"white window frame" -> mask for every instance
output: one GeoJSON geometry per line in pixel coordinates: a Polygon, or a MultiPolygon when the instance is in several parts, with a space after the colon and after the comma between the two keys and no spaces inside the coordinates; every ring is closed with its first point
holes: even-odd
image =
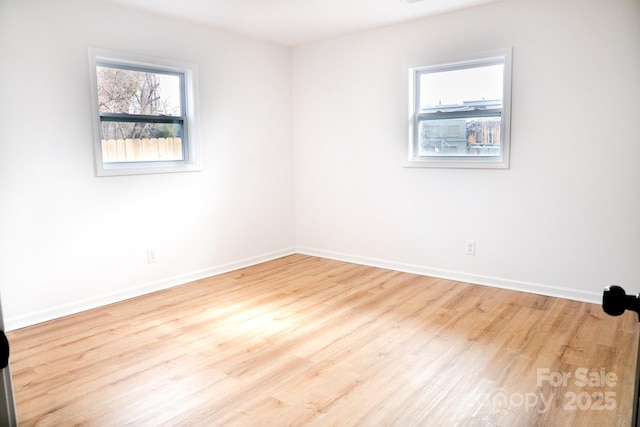
{"type": "Polygon", "coordinates": [[[96,177],[114,176],[197,171],[201,171],[197,95],[197,85],[198,69],[196,64],[129,53],[95,48],[89,48],[89,58],[92,108],[93,118],[93,147],[96,177]],[[183,146],[183,160],[154,161],[138,162],[104,162],[102,152],[101,123],[98,98],[97,75],[96,67],[101,65],[131,68],[146,71],[180,74],[183,83],[182,92],[184,114],[182,142],[183,146]]]}
{"type": "Polygon", "coordinates": [[[408,142],[404,166],[409,167],[442,168],[479,168],[508,169],[510,157],[511,100],[511,66],[512,48],[493,51],[467,60],[435,65],[412,67],[408,69],[408,92],[409,96],[408,115],[408,142]],[[504,63],[503,82],[503,103],[501,113],[500,149],[499,155],[491,156],[458,156],[452,155],[420,156],[417,149],[419,141],[418,130],[419,114],[419,78],[423,73],[450,71],[469,68],[474,68],[497,63],[504,63]]]}

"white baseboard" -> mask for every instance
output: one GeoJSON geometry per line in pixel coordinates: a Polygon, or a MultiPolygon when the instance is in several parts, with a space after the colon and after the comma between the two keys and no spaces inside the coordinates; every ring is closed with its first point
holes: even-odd
{"type": "Polygon", "coordinates": [[[4,322],[6,331],[13,330],[69,315],[136,297],[146,294],[247,267],[297,253],[307,255],[421,275],[428,276],[505,289],[598,304],[601,304],[601,294],[572,289],[487,276],[477,275],[403,263],[309,248],[289,248],[272,252],[205,269],[192,272],[145,284],[120,291],[83,300],[12,318],[6,318],[4,322]]]}
{"type": "Polygon", "coordinates": [[[83,300],[16,317],[4,319],[5,330],[9,331],[69,315],[136,297],[153,292],[188,283],[197,280],[225,273],[297,253],[294,247],[281,250],[272,252],[213,267],[175,276],[112,293],[83,300]]]}
{"type": "Polygon", "coordinates": [[[446,270],[429,267],[396,262],[335,252],[299,247],[297,253],[364,265],[415,274],[440,278],[474,284],[482,285],[511,290],[584,302],[600,304],[603,296],[598,293],[520,281],[488,276],[477,275],[463,272],[446,270]]]}

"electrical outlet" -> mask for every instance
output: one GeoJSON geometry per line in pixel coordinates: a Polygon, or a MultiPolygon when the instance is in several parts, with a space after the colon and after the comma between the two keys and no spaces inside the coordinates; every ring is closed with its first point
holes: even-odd
{"type": "Polygon", "coordinates": [[[475,241],[473,240],[467,240],[465,243],[466,250],[466,254],[469,255],[475,255],[475,241]]]}
{"type": "Polygon", "coordinates": [[[147,252],[147,258],[148,264],[156,263],[157,261],[157,253],[155,249],[148,249],[147,252]]]}

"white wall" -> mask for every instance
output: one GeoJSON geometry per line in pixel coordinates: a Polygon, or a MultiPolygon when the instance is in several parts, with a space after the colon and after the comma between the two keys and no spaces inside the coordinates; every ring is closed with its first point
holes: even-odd
{"type": "Polygon", "coordinates": [[[96,1],[68,0],[0,0],[0,284],[5,320],[10,329],[288,253],[295,251],[291,119],[291,49],[188,23],[96,1]],[[204,166],[202,172],[106,178],[94,178],[92,154],[92,127],[87,46],[119,50],[199,63],[200,111],[204,166]],[[146,248],[157,249],[158,263],[147,265],[146,248]]]}
{"type": "Polygon", "coordinates": [[[618,283],[634,293],[640,290],[640,47],[640,3],[636,0],[512,0],[296,48],[293,52],[293,111],[295,158],[296,211],[298,250],[302,252],[434,275],[597,302],[605,285],[618,283]],[[462,60],[479,52],[513,46],[512,149],[510,170],[446,170],[402,168],[406,136],[406,94],[405,85],[406,67],[462,60]],[[475,239],[477,256],[465,256],[464,240],[475,239]]]}
{"type": "Polygon", "coordinates": [[[640,145],[636,126],[640,115],[640,4],[634,0],[512,0],[291,49],[197,25],[96,1],[68,0],[0,0],[0,286],[7,329],[11,329],[296,251],[446,277],[598,302],[603,285],[619,283],[632,292],[639,292],[640,260],[640,145]],[[87,46],[128,51],[199,63],[203,172],[107,178],[94,178],[91,145],[91,118],[87,46]],[[405,70],[410,65],[444,62],[505,46],[513,46],[512,168],[507,171],[407,169],[401,166],[406,136],[405,70]],[[477,240],[477,256],[464,256],[465,239],[477,240]],[[146,263],[146,248],[158,250],[157,264],[146,263]]]}

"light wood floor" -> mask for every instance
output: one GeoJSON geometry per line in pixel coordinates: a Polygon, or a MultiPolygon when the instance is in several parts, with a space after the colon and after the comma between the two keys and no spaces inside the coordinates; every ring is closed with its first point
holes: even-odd
{"type": "Polygon", "coordinates": [[[614,319],[594,305],[437,279],[300,255],[292,256],[8,333],[12,346],[11,364],[20,426],[300,426],[629,426],[639,326],[633,312],[614,319]],[[582,368],[595,374],[590,385],[582,385],[582,368]],[[603,368],[610,383],[596,384],[603,368]],[[568,372],[566,384],[549,384],[568,372]]]}

